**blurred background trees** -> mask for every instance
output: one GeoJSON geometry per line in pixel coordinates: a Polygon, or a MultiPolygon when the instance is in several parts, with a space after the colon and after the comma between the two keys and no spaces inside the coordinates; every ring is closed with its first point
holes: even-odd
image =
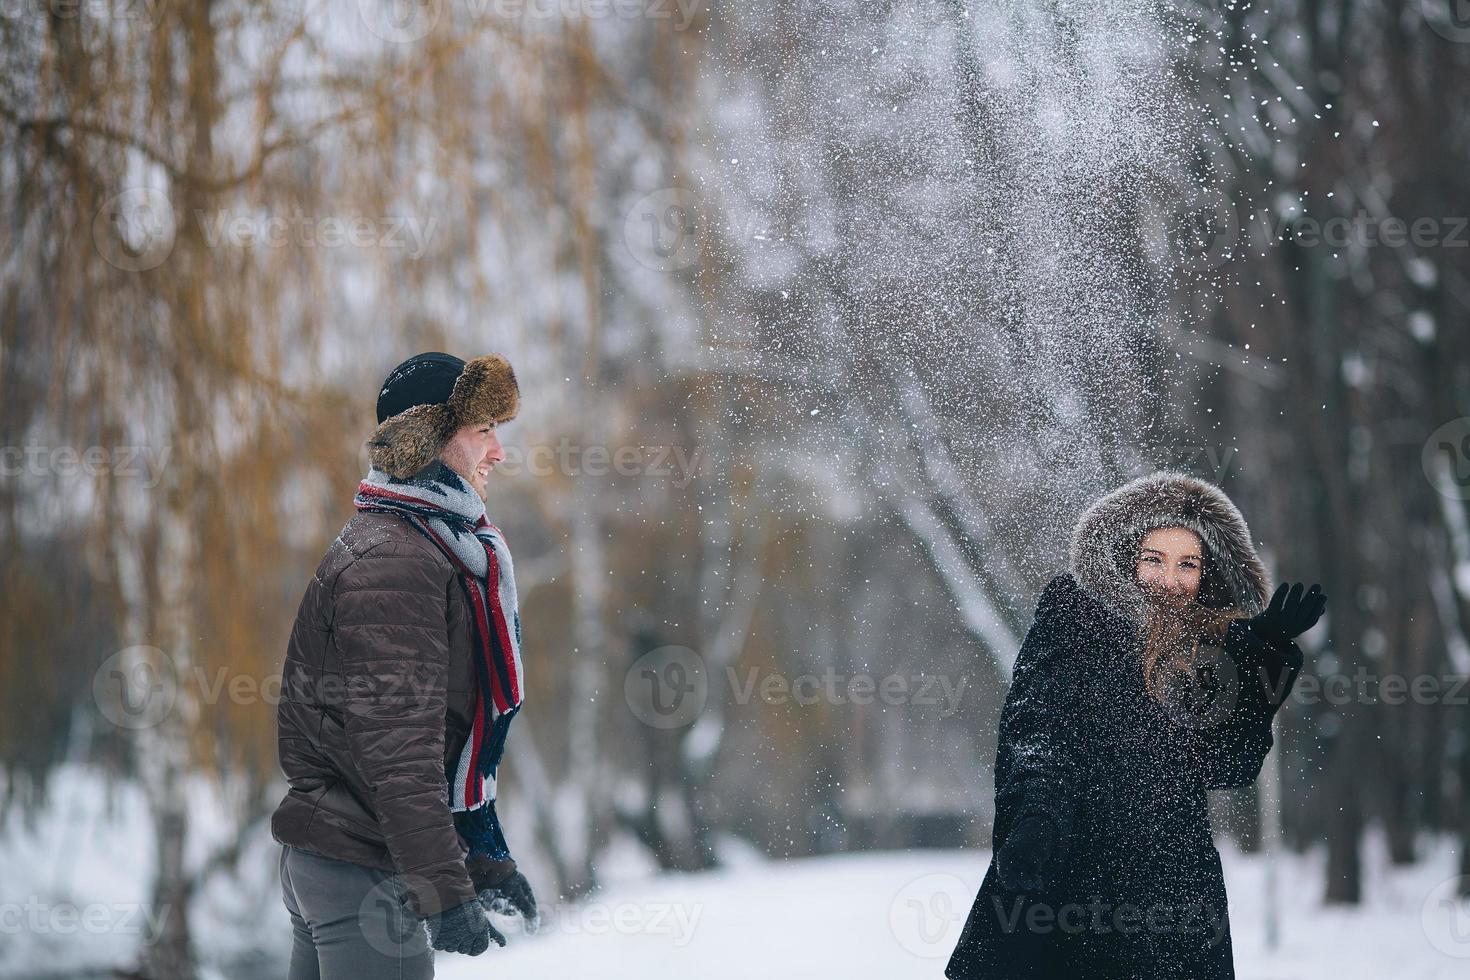
{"type": "MultiPolygon", "coordinates": [[[[1254,5],[1010,2],[647,5],[635,16],[501,16],[490,3],[121,2],[10,4],[0,23],[0,203],[7,220],[0,284],[0,755],[7,817],[36,812],[60,766],[82,764],[148,789],[155,904],[183,910],[209,876],[228,875],[281,796],[270,686],[305,579],[350,511],[377,384],[395,362],[421,349],[510,355],[527,395],[489,511],[517,549],[531,700],[504,774],[511,846],[562,895],[585,896],[621,844],[670,871],[712,867],[736,837],[778,858],[868,847],[986,844],[995,715],[1037,591],[1063,563],[1070,524],[1088,499],[1140,471],[1172,465],[1221,482],[1244,509],[1278,576],[1323,581],[1334,602],[1308,668],[1348,697],[1301,697],[1282,714],[1281,818],[1290,847],[1327,846],[1327,900],[1361,897],[1360,841],[1376,825],[1406,863],[1429,833],[1470,836],[1470,660],[1469,120],[1470,29],[1450,7],[1344,0],[1254,5]],[[964,680],[955,711],[942,704],[767,703],[744,680],[826,674],[964,680]],[[693,652],[709,688],[697,720],[667,729],[641,722],[624,684],[643,654],[670,646],[693,652]],[[232,834],[203,858],[190,857],[186,779],[202,774],[230,788],[232,834]],[[1391,704],[1351,678],[1434,677],[1438,695],[1391,704]],[[162,689],[171,699],[154,724],[129,713],[162,689]]],[[[137,968],[148,976],[190,976],[199,955],[183,914],[137,968]]],[[[1255,847],[1260,815],[1249,791],[1221,808],[1222,825],[1255,847]]]]}

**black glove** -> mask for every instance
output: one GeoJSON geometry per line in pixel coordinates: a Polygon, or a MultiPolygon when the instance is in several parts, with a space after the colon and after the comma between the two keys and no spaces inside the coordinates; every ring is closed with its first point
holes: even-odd
{"type": "Polygon", "coordinates": [[[1052,819],[1040,813],[1029,813],[1014,825],[996,857],[996,870],[1003,884],[1015,891],[1030,892],[1045,888],[1050,882],[1050,868],[1060,843],[1056,825],[1052,819]]]}
{"type": "Polygon", "coordinates": [[[535,933],[539,925],[539,915],[535,898],[529,882],[521,872],[515,871],[498,884],[478,891],[479,900],[486,910],[505,915],[520,915],[524,920],[527,932],[535,933]]]}
{"type": "Polygon", "coordinates": [[[1266,609],[1248,622],[1253,630],[1277,651],[1289,647],[1293,640],[1314,626],[1325,609],[1327,597],[1316,583],[1304,594],[1301,582],[1288,587],[1287,583],[1281,583],[1266,609]]]}
{"type": "Polygon", "coordinates": [[[425,918],[433,949],[476,956],[486,951],[492,938],[499,946],[505,946],[506,938],[491,925],[478,901],[469,901],[425,918]]]}

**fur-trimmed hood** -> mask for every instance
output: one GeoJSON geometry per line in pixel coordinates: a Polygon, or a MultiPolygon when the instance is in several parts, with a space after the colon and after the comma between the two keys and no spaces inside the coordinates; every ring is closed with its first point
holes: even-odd
{"type": "Polygon", "coordinates": [[[407,479],[434,461],[459,428],[465,426],[507,422],[517,414],[519,407],[519,392],[517,380],[509,362],[499,354],[488,354],[469,360],[456,380],[446,403],[417,405],[384,419],[368,441],[370,461],[374,467],[397,479],[407,479]]]}
{"type": "Polygon", "coordinates": [[[1138,545],[1148,532],[1163,527],[1184,527],[1199,535],[1205,547],[1205,567],[1199,602],[1213,608],[1235,607],[1249,617],[1259,613],[1270,599],[1270,580],[1255,548],[1246,522],[1229,497],[1217,486],[1179,471],[1161,471],[1132,480],[1088,506],[1075,525],[1070,550],[1071,572],[1081,587],[1115,613],[1135,624],[1143,622],[1144,598],[1134,579],[1138,545]]]}

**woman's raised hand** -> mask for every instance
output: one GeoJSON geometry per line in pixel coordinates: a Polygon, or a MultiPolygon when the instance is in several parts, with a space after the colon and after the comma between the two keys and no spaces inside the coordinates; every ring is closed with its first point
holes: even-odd
{"type": "Polygon", "coordinates": [[[1262,638],[1277,647],[1284,646],[1313,627],[1325,609],[1327,598],[1317,583],[1304,592],[1302,582],[1290,586],[1283,582],[1275,592],[1267,608],[1249,622],[1262,638]]]}

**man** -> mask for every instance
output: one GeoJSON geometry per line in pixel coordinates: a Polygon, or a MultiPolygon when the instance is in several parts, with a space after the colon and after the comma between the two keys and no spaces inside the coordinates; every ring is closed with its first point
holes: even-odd
{"type": "Polygon", "coordinates": [[[378,428],[369,442],[371,467],[355,498],[357,511],[331,545],[306,590],[289,641],[278,713],[280,762],[291,788],[272,818],[273,837],[282,844],[279,873],[294,932],[289,980],[365,980],[433,977],[433,949],[477,955],[506,938],[490,924],[484,910],[521,915],[532,930],[537,920],[534,895],[509,854],[494,808],[495,777],[508,725],[522,703],[520,629],[510,551],[485,511],[489,472],[505,458],[496,427],[517,415],[520,392],[509,362],[494,353],[468,361],[433,351],[406,360],[391,372],[377,397],[378,428]]]}

